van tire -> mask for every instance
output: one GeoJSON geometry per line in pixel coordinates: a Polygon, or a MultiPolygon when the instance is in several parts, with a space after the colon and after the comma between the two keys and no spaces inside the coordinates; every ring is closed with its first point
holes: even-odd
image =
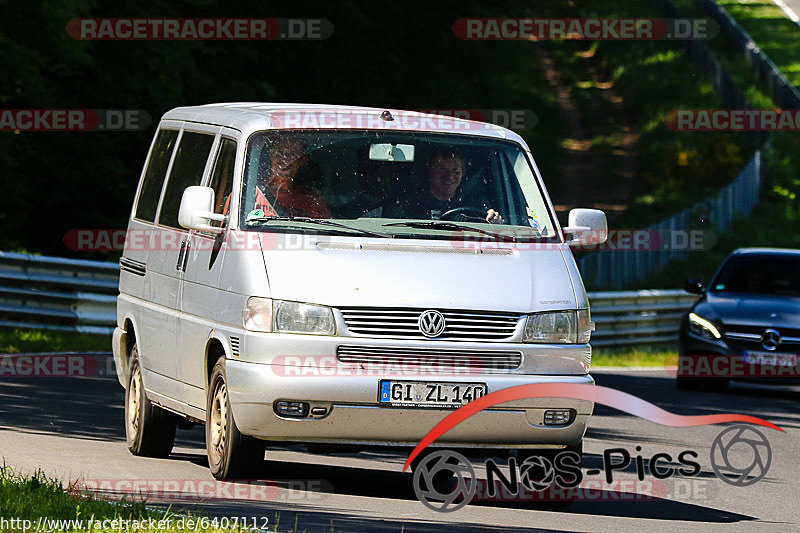
{"type": "Polygon", "coordinates": [[[134,344],[131,351],[125,395],[125,418],[126,438],[129,450],[133,455],[149,457],[167,457],[172,450],[174,443],[178,417],[171,413],[152,403],[147,397],[142,378],[141,367],[138,356],[138,346],[134,344]]]}
{"type": "Polygon", "coordinates": [[[264,441],[240,433],[234,421],[229,399],[224,357],[219,357],[213,369],[209,381],[206,410],[206,444],[209,467],[213,476],[218,480],[233,479],[250,479],[257,478],[261,471],[263,465],[265,446],[264,441]]]}

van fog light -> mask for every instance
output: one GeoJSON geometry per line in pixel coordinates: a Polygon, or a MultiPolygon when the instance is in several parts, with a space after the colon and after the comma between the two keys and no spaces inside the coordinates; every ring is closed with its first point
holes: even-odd
{"type": "Polygon", "coordinates": [[[299,418],[303,418],[307,416],[309,411],[309,404],[305,402],[293,401],[277,401],[274,405],[275,413],[281,416],[299,418]]]}
{"type": "Polygon", "coordinates": [[[556,426],[569,424],[571,420],[571,410],[546,410],[544,416],[544,424],[556,426]]]}

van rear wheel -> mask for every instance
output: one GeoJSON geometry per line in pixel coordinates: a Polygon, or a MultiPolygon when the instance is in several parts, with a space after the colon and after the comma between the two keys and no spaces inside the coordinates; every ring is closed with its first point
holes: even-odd
{"type": "Polygon", "coordinates": [[[138,347],[134,344],[131,353],[125,397],[125,418],[126,436],[128,447],[131,453],[138,456],[155,457],[168,457],[173,447],[178,419],[175,415],[152,403],[147,397],[143,383],[141,368],[138,356],[138,347]]]}
{"type": "Polygon", "coordinates": [[[225,369],[225,358],[220,358],[215,365],[209,382],[206,415],[206,443],[209,467],[213,476],[217,479],[247,479],[257,477],[261,470],[264,457],[265,445],[263,441],[240,433],[234,421],[230,404],[225,369]]]}

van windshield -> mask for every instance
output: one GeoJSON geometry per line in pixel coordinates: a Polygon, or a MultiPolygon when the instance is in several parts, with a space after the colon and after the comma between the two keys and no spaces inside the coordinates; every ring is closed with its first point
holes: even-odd
{"type": "Polygon", "coordinates": [[[517,143],[471,136],[408,132],[361,131],[316,131],[276,131],[256,133],[249,140],[245,164],[240,219],[242,229],[323,233],[334,231],[334,226],[309,223],[308,219],[334,220],[349,227],[395,237],[450,238],[454,227],[480,230],[513,235],[515,240],[550,240],[557,237],[554,221],[524,150],[517,143]]]}

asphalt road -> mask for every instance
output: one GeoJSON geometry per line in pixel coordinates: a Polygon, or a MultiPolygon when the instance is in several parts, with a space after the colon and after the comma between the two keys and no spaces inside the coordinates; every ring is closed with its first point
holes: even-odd
{"type": "MultiPolygon", "coordinates": [[[[6,464],[21,472],[43,471],[66,482],[80,478],[92,483],[126,480],[168,481],[180,487],[178,507],[201,508],[210,516],[250,516],[261,526],[265,516],[272,527],[279,521],[278,530],[317,531],[497,531],[735,531],[797,531],[800,517],[796,503],[800,481],[800,409],[800,388],[735,385],[726,393],[677,392],[669,375],[662,371],[595,372],[597,383],[637,395],[669,411],[687,415],[733,412],[760,416],[784,428],[785,434],[764,428],[774,453],[767,477],[748,487],[734,487],[718,479],[711,469],[709,453],[713,439],[725,426],[686,428],[664,427],[599,405],[585,441],[584,472],[602,467],[603,449],[623,447],[636,457],[635,446],[641,446],[645,466],[654,453],[665,452],[676,458],[680,450],[697,450],[702,470],[695,478],[670,478],[651,493],[659,497],[648,499],[611,499],[616,493],[605,491],[593,492],[595,499],[575,502],[568,512],[555,512],[533,508],[529,502],[475,502],[453,513],[440,513],[427,509],[414,496],[410,474],[401,474],[404,453],[312,454],[301,448],[266,451],[265,472],[275,483],[266,494],[244,485],[242,494],[253,500],[211,498],[201,502],[186,491],[212,479],[207,469],[201,427],[179,431],[177,445],[170,459],[137,458],[128,453],[124,437],[122,390],[113,376],[70,378],[0,378],[0,453],[6,464]]],[[[734,448],[734,463],[750,464],[749,448],[734,448]]],[[[635,481],[635,463],[617,477],[635,481]]],[[[603,474],[586,477],[599,481],[603,474]]]]}

